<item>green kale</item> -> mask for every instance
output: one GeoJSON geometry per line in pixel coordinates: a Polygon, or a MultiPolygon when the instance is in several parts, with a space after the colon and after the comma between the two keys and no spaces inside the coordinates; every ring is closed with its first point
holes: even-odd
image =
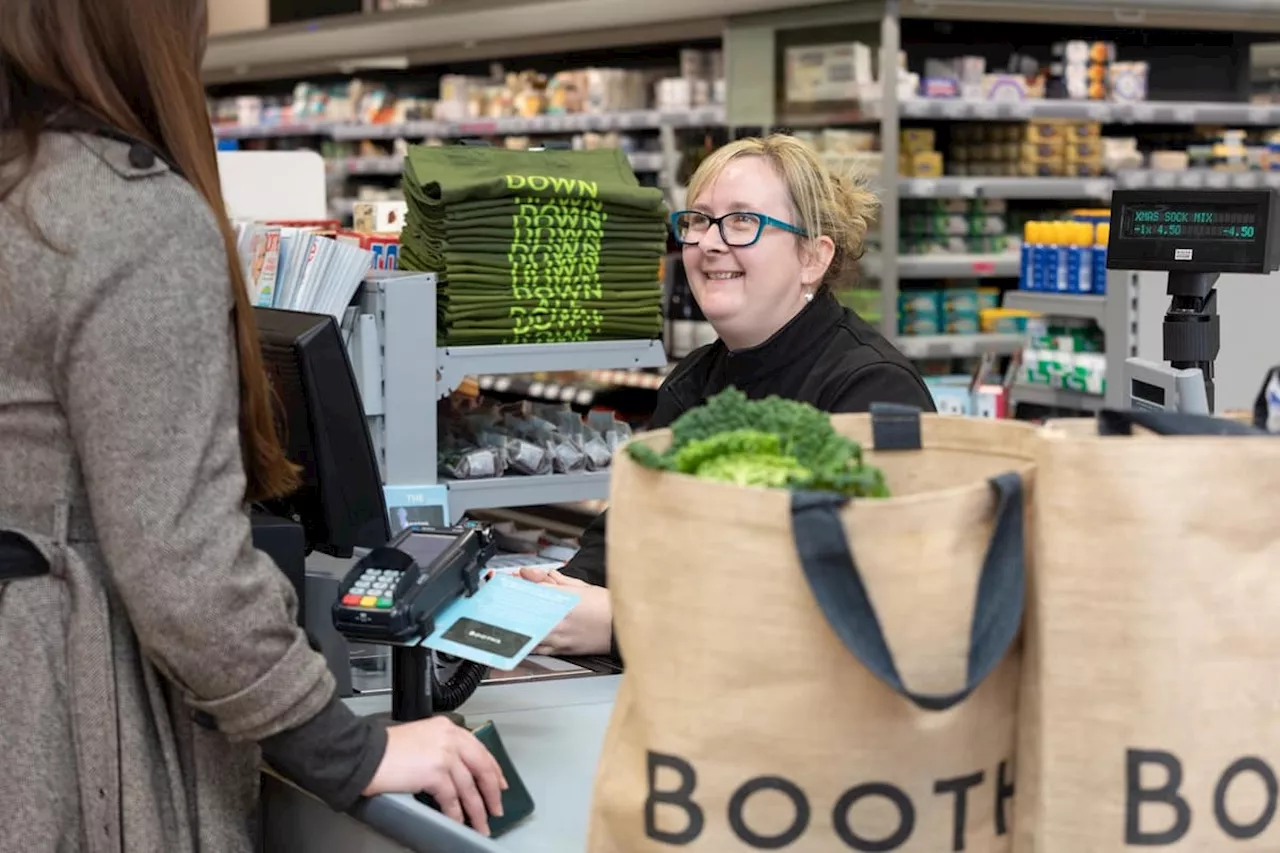
{"type": "Polygon", "coordinates": [[[733,455],[772,456],[781,456],[781,439],[776,435],[754,429],[740,429],[720,433],[706,438],[690,441],[679,448],[674,455],[674,468],[681,473],[696,474],[706,463],[716,458],[733,455]]]}
{"type": "Polygon", "coordinates": [[[836,432],[827,414],[807,404],[775,397],[751,401],[740,390],[730,388],[708,399],[703,405],[687,411],[671,424],[672,442],[662,454],[637,441],[627,445],[631,456],[638,464],[652,469],[672,471],[745,485],[794,488],[833,492],[853,496],[884,497],[889,496],[882,472],[864,464],[860,444],[836,432]]]}
{"type": "Polygon", "coordinates": [[[787,487],[799,476],[805,476],[807,472],[794,458],[780,456],[758,456],[743,453],[720,456],[709,460],[697,470],[696,474],[699,478],[731,483],[741,486],[774,488],[787,487]]]}

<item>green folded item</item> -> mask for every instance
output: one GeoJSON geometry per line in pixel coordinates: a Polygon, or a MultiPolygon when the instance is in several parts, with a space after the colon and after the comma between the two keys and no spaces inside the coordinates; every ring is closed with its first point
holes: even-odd
{"type": "Polygon", "coordinates": [[[661,320],[650,324],[603,324],[592,329],[578,328],[568,329],[553,325],[522,325],[518,328],[511,325],[463,327],[448,329],[438,339],[438,346],[469,346],[584,342],[614,340],[638,340],[655,339],[661,336],[661,320]]]}
{"type": "Polygon", "coordinates": [[[447,262],[447,270],[452,278],[462,275],[479,276],[492,276],[504,281],[527,283],[536,282],[548,284],[585,280],[606,285],[642,281],[658,283],[658,265],[612,265],[604,263],[597,265],[588,260],[566,260],[554,263],[514,263],[504,267],[488,263],[460,262],[447,262]]]}
{"type": "Polygon", "coordinates": [[[664,209],[663,195],[660,189],[640,186],[624,153],[618,149],[525,151],[469,146],[414,146],[409,149],[403,174],[406,192],[425,204],[446,206],[457,202],[507,198],[516,196],[546,199],[588,199],[616,206],[651,212],[664,209]]]}
{"type": "Polygon", "coordinates": [[[429,226],[443,226],[449,233],[480,224],[501,227],[526,227],[593,228],[615,231],[627,229],[653,229],[665,231],[668,226],[665,220],[655,216],[641,217],[616,214],[587,206],[567,206],[558,202],[546,202],[538,204],[508,204],[502,209],[478,211],[461,211],[450,208],[442,218],[421,217],[421,221],[429,226]]]}

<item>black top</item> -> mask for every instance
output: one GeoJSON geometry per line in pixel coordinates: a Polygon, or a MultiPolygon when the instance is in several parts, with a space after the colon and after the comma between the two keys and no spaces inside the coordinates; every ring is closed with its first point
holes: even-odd
{"type": "MultiPolygon", "coordinates": [[[[769,340],[755,348],[732,352],[720,341],[697,349],[679,363],[660,388],[650,429],[666,428],[683,413],[732,385],[754,400],[773,395],[808,403],[828,413],[866,413],[874,402],[904,403],[932,413],[935,409],[931,395],[914,365],[869,324],[841,305],[832,293],[824,291],[769,340]]],[[[584,532],[578,552],[563,570],[564,574],[606,587],[605,540],[608,513],[601,513],[584,532]]]]}

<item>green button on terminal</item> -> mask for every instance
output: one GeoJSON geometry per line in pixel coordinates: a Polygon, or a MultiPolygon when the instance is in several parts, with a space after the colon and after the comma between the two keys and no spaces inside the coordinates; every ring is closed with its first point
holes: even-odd
{"type": "Polygon", "coordinates": [[[387,609],[391,608],[393,601],[391,598],[383,597],[378,599],[377,603],[377,607],[381,609],[387,609]]]}

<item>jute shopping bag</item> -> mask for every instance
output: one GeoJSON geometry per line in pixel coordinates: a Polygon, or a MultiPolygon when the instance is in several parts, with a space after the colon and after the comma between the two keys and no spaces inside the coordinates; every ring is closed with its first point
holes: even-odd
{"type": "MultiPolygon", "coordinates": [[[[651,851],[844,850],[995,853],[1009,849],[1018,658],[1025,566],[1024,506],[1032,487],[1034,427],[1017,423],[911,414],[901,416],[842,415],[831,418],[838,432],[863,442],[868,461],[884,470],[893,497],[850,502],[828,495],[740,487],[640,468],[624,452],[614,456],[608,553],[615,627],[626,666],[596,777],[588,848],[591,853],[647,853],[651,851]]],[[[665,430],[636,439],[661,447],[670,439],[665,430]]]]}
{"type": "Polygon", "coordinates": [[[1108,853],[1131,850],[1210,851],[1280,851],[1280,825],[1275,825],[1280,744],[1280,439],[1233,421],[1139,412],[1104,412],[1091,430],[1051,424],[1045,428],[1038,453],[1034,563],[1029,595],[1018,759],[1015,849],[1019,853],[1108,853]]]}

